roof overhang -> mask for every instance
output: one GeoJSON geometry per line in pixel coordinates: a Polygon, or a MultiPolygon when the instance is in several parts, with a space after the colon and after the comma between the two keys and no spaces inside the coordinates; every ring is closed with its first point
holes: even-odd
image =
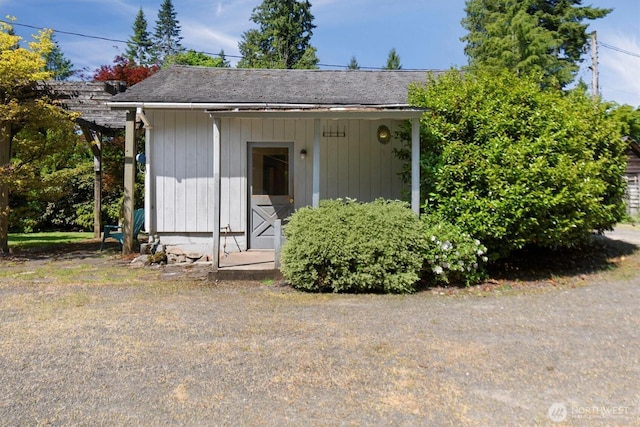
{"type": "Polygon", "coordinates": [[[335,119],[365,119],[369,120],[384,119],[405,119],[420,118],[426,110],[405,105],[329,105],[256,103],[248,104],[192,103],[134,102],[110,102],[106,105],[115,110],[121,109],[152,110],[199,110],[217,117],[256,118],[312,118],[335,119]]]}

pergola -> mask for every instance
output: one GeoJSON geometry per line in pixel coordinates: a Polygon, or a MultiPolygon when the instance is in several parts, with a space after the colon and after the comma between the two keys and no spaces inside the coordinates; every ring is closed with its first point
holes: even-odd
{"type": "Polygon", "coordinates": [[[126,90],[126,84],[118,81],[97,82],[69,81],[61,82],[55,81],[46,83],[65,109],[81,114],[76,121],[89,145],[94,157],[94,237],[99,238],[101,233],[102,185],[102,146],[104,137],[114,136],[125,129],[126,121],[126,112],[110,109],[106,104],[112,96],[126,90]]]}

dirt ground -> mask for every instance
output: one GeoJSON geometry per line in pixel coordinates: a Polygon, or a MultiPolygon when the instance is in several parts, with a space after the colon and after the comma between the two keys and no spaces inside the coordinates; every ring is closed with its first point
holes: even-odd
{"type": "Polygon", "coordinates": [[[553,256],[505,266],[483,285],[467,289],[449,288],[427,289],[412,295],[345,295],[300,293],[279,282],[212,283],[205,280],[207,268],[130,268],[128,260],[78,245],[62,253],[22,253],[0,260],[0,426],[32,425],[357,426],[477,425],[482,426],[579,425],[640,425],[640,254],[637,246],[612,236],[600,238],[601,252],[577,257],[559,270],[553,256]]]}

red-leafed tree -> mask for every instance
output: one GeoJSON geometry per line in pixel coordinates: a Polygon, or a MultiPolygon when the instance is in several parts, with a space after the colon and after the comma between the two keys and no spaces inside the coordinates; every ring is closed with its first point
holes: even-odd
{"type": "Polygon", "coordinates": [[[93,81],[103,81],[116,80],[126,82],[129,87],[149,77],[161,69],[156,65],[151,66],[139,65],[122,56],[116,56],[113,65],[104,65],[95,71],[93,77],[93,81]]]}

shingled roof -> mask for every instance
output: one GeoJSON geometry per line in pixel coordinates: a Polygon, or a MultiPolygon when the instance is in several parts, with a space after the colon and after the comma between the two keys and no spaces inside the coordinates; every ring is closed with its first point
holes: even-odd
{"type": "Polygon", "coordinates": [[[214,68],[184,66],[171,66],[159,72],[112,98],[110,106],[115,107],[114,103],[146,103],[233,104],[237,105],[258,103],[262,104],[338,106],[408,106],[407,98],[409,85],[414,82],[426,82],[427,72],[421,71],[388,70],[378,71],[346,70],[277,70],[255,69],[214,68]]]}

